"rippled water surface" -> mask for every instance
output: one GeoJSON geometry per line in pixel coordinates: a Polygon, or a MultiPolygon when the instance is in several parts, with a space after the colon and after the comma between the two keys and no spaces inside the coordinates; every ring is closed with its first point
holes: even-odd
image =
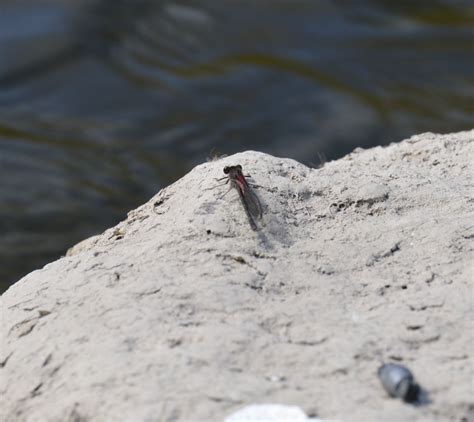
{"type": "Polygon", "coordinates": [[[71,245],[118,222],[130,210],[207,158],[213,150],[229,154],[249,148],[296,159],[308,165],[318,165],[323,157],[334,160],[358,146],[385,144],[422,131],[447,132],[472,128],[474,81],[473,40],[474,6],[472,1],[307,0],[177,1],[127,0],[0,1],[0,229],[0,278],[2,290],[26,273],[58,257],[71,245]]]}

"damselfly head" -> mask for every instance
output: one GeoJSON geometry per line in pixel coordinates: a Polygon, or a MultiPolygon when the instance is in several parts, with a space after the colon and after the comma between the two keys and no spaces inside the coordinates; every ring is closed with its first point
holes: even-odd
{"type": "Polygon", "coordinates": [[[242,171],[242,167],[239,163],[238,165],[232,166],[225,166],[223,170],[224,174],[229,174],[232,170],[237,169],[238,171],[242,171]]]}

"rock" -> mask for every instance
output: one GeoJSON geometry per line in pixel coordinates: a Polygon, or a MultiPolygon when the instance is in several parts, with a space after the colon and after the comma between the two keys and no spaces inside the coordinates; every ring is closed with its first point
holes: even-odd
{"type": "Polygon", "coordinates": [[[388,147],[362,150],[313,170],[295,161],[249,151],[203,164],[135,210],[119,224],[71,249],[64,257],[24,277],[2,295],[2,347],[0,351],[1,418],[6,421],[221,420],[252,403],[277,403],[299,407],[307,414],[333,420],[368,421],[470,420],[474,402],[472,395],[473,363],[472,298],[473,192],[474,131],[446,135],[424,134],[388,147]],[[381,388],[375,372],[383,361],[394,360],[410,368],[431,399],[428,406],[412,406],[390,398],[381,388]],[[235,190],[223,196],[228,186],[217,186],[224,166],[239,164],[252,176],[265,213],[257,233],[251,230],[235,190]]]}

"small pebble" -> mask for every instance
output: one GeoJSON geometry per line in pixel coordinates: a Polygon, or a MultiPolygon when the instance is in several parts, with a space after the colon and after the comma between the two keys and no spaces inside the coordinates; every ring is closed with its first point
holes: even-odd
{"type": "Polygon", "coordinates": [[[378,375],[384,388],[390,395],[390,396],[399,398],[407,402],[413,402],[418,399],[419,387],[414,381],[414,377],[408,368],[398,364],[389,363],[381,366],[378,370],[378,375]]]}

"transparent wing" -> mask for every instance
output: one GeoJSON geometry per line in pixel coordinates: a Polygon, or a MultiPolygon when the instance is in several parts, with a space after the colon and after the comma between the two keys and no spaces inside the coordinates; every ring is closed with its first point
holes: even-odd
{"type": "Polygon", "coordinates": [[[255,193],[248,187],[247,188],[243,193],[242,197],[241,197],[243,202],[245,202],[246,207],[250,215],[256,218],[261,218],[262,216],[262,207],[260,201],[255,193]]]}

